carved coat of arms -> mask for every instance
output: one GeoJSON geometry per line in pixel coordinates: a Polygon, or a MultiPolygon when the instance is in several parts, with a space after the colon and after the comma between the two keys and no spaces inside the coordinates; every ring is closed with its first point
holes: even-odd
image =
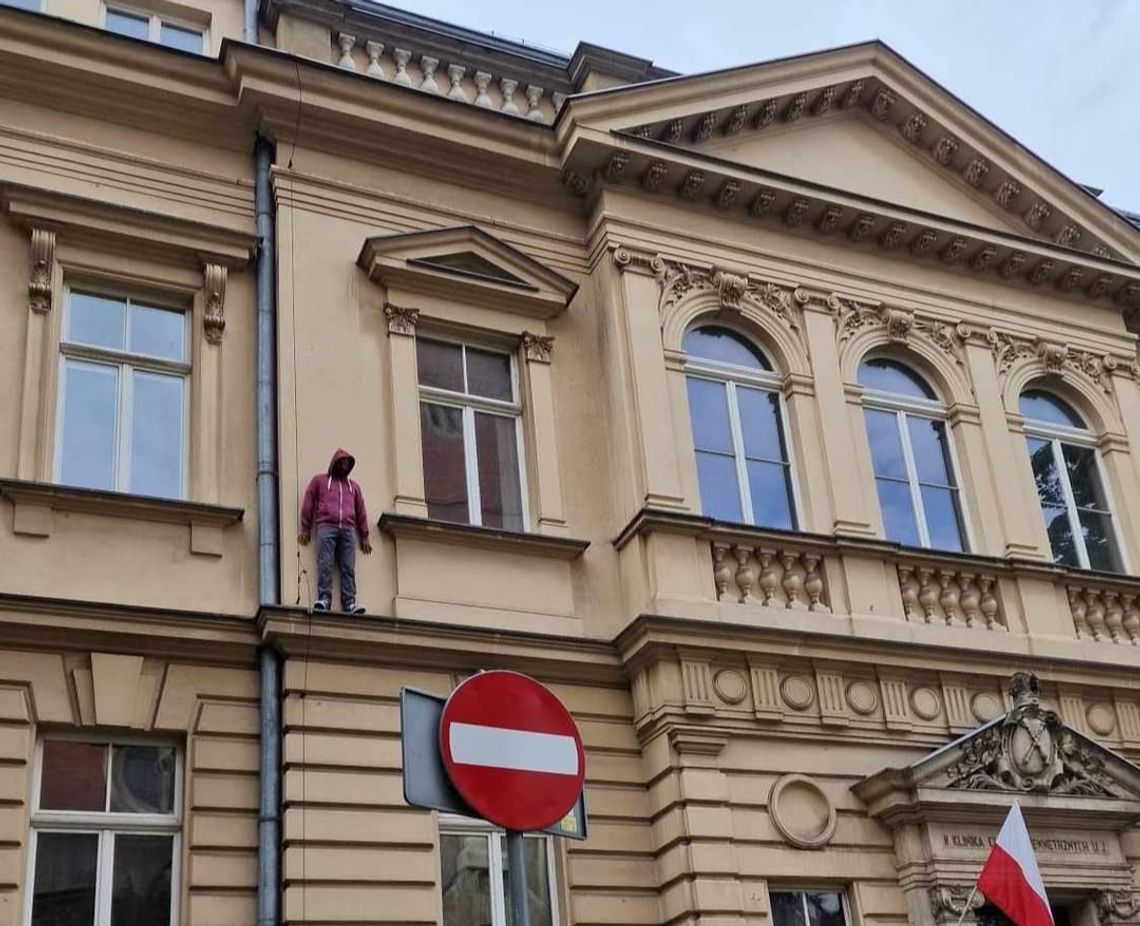
{"type": "Polygon", "coordinates": [[[1000,721],[965,742],[960,757],[947,771],[949,788],[1052,793],[1105,797],[1121,796],[1104,767],[1104,762],[1091,743],[1085,742],[1066,727],[1056,713],[1041,707],[1038,678],[1026,672],[1014,675],[1010,690],[1014,703],[1012,710],[1000,721]]]}

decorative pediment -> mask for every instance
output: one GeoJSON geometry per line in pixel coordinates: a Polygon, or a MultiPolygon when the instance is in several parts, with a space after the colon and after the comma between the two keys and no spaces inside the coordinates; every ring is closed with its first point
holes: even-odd
{"type": "Polygon", "coordinates": [[[369,238],[364,243],[357,263],[374,280],[387,287],[395,285],[405,291],[442,295],[540,318],[552,318],[564,311],[577,290],[577,284],[512,246],[474,226],[459,227],[369,238]]]}
{"type": "Polygon", "coordinates": [[[1140,819],[1140,767],[1066,725],[1056,713],[1041,706],[1038,678],[1026,673],[1015,674],[1010,689],[1013,706],[1008,712],[905,768],[886,769],[859,782],[852,790],[868,804],[869,813],[891,824],[904,820],[956,820],[964,811],[981,814],[988,805],[994,813],[1015,799],[1036,810],[1038,818],[1077,821],[1083,826],[1114,826],[1140,819]]]}

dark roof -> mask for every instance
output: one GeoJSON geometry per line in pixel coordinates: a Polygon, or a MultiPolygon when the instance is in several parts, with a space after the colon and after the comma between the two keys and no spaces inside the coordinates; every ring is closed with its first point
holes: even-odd
{"type": "Polygon", "coordinates": [[[1133,212],[1121,208],[1113,207],[1114,211],[1122,217],[1126,221],[1135,228],[1140,230],[1140,213],[1133,212]]]}

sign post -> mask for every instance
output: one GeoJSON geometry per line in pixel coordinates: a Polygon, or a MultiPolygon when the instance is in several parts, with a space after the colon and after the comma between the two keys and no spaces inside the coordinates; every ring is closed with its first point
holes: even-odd
{"type": "Polygon", "coordinates": [[[586,761],[580,735],[568,710],[550,690],[523,674],[499,670],[479,673],[460,683],[447,700],[408,688],[401,691],[404,793],[409,804],[482,817],[506,829],[510,908],[514,926],[530,926],[524,836],[530,830],[585,839],[586,817],[582,796],[586,761]]]}

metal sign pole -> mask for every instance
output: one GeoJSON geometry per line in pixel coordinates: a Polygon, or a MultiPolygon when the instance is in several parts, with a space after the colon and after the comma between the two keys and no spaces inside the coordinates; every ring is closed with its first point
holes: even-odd
{"type": "Polygon", "coordinates": [[[527,883],[523,833],[519,831],[507,831],[506,835],[510,886],[510,895],[509,899],[512,916],[512,926],[530,926],[527,892],[527,883]]]}

